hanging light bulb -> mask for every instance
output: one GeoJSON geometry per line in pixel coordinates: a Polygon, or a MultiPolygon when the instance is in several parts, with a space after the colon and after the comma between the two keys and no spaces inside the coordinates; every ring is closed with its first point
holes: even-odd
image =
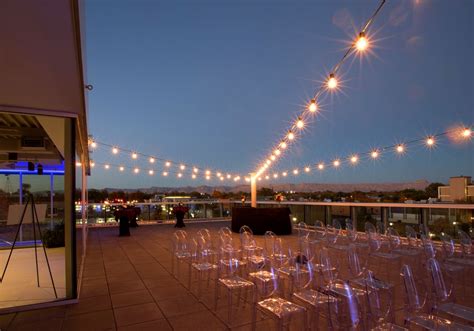
{"type": "Polygon", "coordinates": [[[278,174],[276,173],[274,174],[273,175],[274,178],[278,178],[278,174]]]}
{"type": "Polygon", "coordinates": [[[104,167],[107,171],[110,167],[110,165],[109,164],[105,164],[104,167]]]}
{"type": "Polygon", "coordinates": [[[281,151],[279,149],[275,149],[274,154],[277,156],[281,154],[281,151]]]}
{"type": "Polygon", "coordinates": [[[113,147],[112,149],[112,153],[114,154],[118,154],[119,151],[117,147],[113,147]]]}
{"type": "Polygon", "coordinates": [[[185,168],[185,165],[181,164],[180,166],[180,170],[185,170],[186,166],[185,168]]]}
{"type": "Polygon", "coordinates": [[[122,166],[120,166],[119,169],[119,171],[123,172],[124,171],[124,167],[122,166]]]}
{"type": "Polygon", "coordinates": [[[221,179],[219,180],[224,181],[224,177],[223,176],[219,178],[221,179]]]}
{"type": "Polygon", "coordinates": [[[191,177],[193,178],[191,179],[196,179],[196,175],[194,174],[193,173],[191,177]]]}
{"type": "Polygon", "coordinates": [[[309,166],[307,166],[304,168],[305,172],[309,173],[311,169],[309,166]]]}
{"type": "MultiPolygon", "coordinates": [[[[289,129],[287,136],[288,140],[292,141],[295,137],[293,132],[290,130],[289,129]]],[[[285,146],[286,148],[286,143],[285,146]]]]}
{"type": "Polygon", "coordinates": [[[369,46],[369,42],[367,38],[366,37],[364,32],[360,32],[359,36],[356,42],[355,43],[356,49],[361,52],[365,51],[368,47],[369,46]]]}
{"type": "Polygon", "coordinates": [[[294,169],[293,172],[294,175],[298,175],[299,171],[298,169],[294,169]]]}
{"type": "Polygon", "coordinates": [[[350,160],[352,164],[356,164],[357,163],[359,159],[357,155],[352,155],[354,156],[351,156],[350,160]]]}
{"type": "Polygon", "coordinates": [[[76,167],[81,167],[82,163],[81,165],[81,162],[76,162],[76,167]]]}
{"type": "Polygon", "coordinates": [[[231,179],[231,175],[229,174],[226,175],[227,179],[231,179]]]}
{"type": "Polygon", "coordinates": [[[321,170],[325,169],[324,168],[324,163],[319,163],[318,165],[318,169],[321,170]]]}
{"type": "Polygon", "coordinates": [[[280,146],[282,149],[286,149],[287,145],[288,144],[284,141],[283,140],[280,144],[280,146]]]}
{"type": "Polygon", "coordinates": [[[404,153],[405,149],[405,146],[402,144],[398,144],[396,147],[396,152],[400,154],[403,153],[404,153]]]}
{"type": "Polygon", "coordinates": [[[329,89],[333,89],[337,88],[338,84],[338,82],[334,74],[332,73],[331,73],[327,82],[327,86],[329,89]]]}
{"type": "Polygon", "coordinates": [[[193,171],[196,175],[199,171],[199,169],[195,167],[194,166],[193,171]]]}
{"type": "Polygon", "coordinates": [[[318,107],[315,99],[312,99],[308,107],[309,111],[313,113],[317,111],[318,109],[318,107]]]}
{"type": "Polygon", "coordinates": [[[137,174],[139,173],[139,168],[134,168],[134,173],[137,174]]]}
{"type": "Polygon", "coordinates": [[[283,172],[282,175],[282,176],[286,177],[287,176],[287,172],[283,172]]]}
{"type": "Polygon", "coordinates": [[[92,148],[96,148],[97,147],[97,143],[96,142],[92,140],[90,144],[90,145],[92,148]]]}
{"type": "Polygon", "coordinates": [[[166,177],[167,175],[168,177],[168,172],[165,171],[161,174],[166,177]]]}
{"type": "Polygon", "coordinates": [[[266,162],[267,165],[270,165],[271,164],[271,160],[267,159],[266,162]]]}
{"type": "Polygon", "coordinates": [[[149,170],[149,175],[153,175],[154,173],[154,171],[153,170],[149,170]]]}
{"type": "Polygon", "coordinates": [[[151,163],[155,163],[155,158],[151,157],[149,159],[150,164],[151,163]]]}
{"type": "Polygon", "coordinates": [[[462,137],[466,138],[470,138],[472,136],[472,132],[470,128],[466,128],[464,129],[463,129],[462,133],[462,137]]]}
{"type": "Polygon", "coordinates": [[[171,166],[171,162],[170,161],[166,161],[165,164],[166,167],[170,167],[171,166]]]}
{"type": "Polygon", "coordinates": [[[272,161],[275,161],[276,157],[275,155],[271,155],[270,158],[272,161]]]}
{"type": "Polygon", "coordinates": [[[265,177],[266,180],[270,179],[270,177],[271,176],[267,175],[265,177]]]}
{"type": "Polygon", "coordinates": [[[219,172],[217,172],[216,175],[217,177],[221,177],[221,173],[219,172]]]}
{"type": "Polygon", "coordinates": [[[377,159],[379,157],[379,153],[378,150],[374,150],[371,152],[371,156],[373,159],[377,159]]]}
{"type": "Polygon", "coordinates": [[[182,173],[178,173],[177,176],[179,178],[183,177],[182,176],[182,173]]]}
{"type": "Polygon", "coordinates": [[[302,129],[304,126],[304,122],[301,117],[298,117],[296,124],[296,126],[298,129],[302,129]]]}
{"type": "Polygon", "coordinates": [[[337,159],[333,161],[334,168],[335,167],[339,167],[340,165],[340,160],[337,159]]]}
{"type": "Polygon", "coordinates": [[[135,152],[133,152],[132,155],[132,159],[137,159],[138,158],[138,154],[135,152]]]}
{"type": "Polygon", "coordinates": [[[90,161],[90,166],[91,168],[95,167],[95,162],[94,161],[90,161]]]}
{"type": "Polygon", "coordinates": [[[431,147],[435,145],[435,141],[434,137],[430,136],[432,137],[428,137],[426,140],[426,145],[429,147],[431,147]]]}
{"type": "Polygon", "coordinates": [[[210,174],[211,176],[211,171],[210,170],[206,170],[205,173],[205,174],[209,176],[210,174]]]}

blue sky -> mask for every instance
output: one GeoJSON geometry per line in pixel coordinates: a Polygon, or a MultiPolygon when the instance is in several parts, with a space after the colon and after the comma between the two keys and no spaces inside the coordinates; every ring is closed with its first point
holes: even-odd
{"type": "MultiPolygon", "coordinates": [[[[89,131],[97,140],[168,159],[241,174],[253,171],[286,130],[339,57],[358,29],[378,5],[378,1],[199,1],[127,1],[87,0],[86,5],[86,54],[88,82],[95,87],[89,94],[89,131]]],[[[369,37],[374,41],[373,54],[363,58],[351,58],[342,69],[344,84],[342,91],[324,99],[321,113],[307,126],[304,134],[269,173],[344,158],[352,154],[443,131],[461,123],[474,124],[474,3],[468,0],[452,1],[388,1],[369,31],[369,37]]],[[[444,139],[434,149],[412,148],[401,158],[385,152],[380,160],[364,162],[357,166],[319,172],[313,168],[312,175],[287,178],[278,182],[396,182],[423,179],[446,182],[453,175],[474,175],[474,143],[454,143],[444,139]]],[[[135,175],[129,170],[121,173],[96,166],[90,179],[90,187],[116,187],[179,186],[217,182],[201,180],[192,181],[189,174],[178,180],[174,174],[167,177],[145,175],[150,167],[143,158],[132,162],[128,154],[112,155],[109,148],[99,147],[91,156],[97,162],[141,167],[141,174],[135,175]]],[[[162,164],[153,166],[156,173],[162,173],[162,164]]]]}

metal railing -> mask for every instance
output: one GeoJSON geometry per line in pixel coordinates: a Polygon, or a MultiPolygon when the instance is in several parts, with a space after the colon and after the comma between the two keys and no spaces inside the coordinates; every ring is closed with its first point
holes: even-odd
{"type": "MultiPolygon", "coordinates": [[[[367,203],[345,202],[306,202],[286,201],[282,202],[266,201],[258,201],[258,207],[275,208],[286,207],[290,209],[291,219],[294,223],[304,222],[309,225],[313,225],[315,221],[319,220],[327,224],[336,219],[342,222],[347,218],[353,219],[359,231],[364,231],[365,222],[381,222],[384,227],[392,226],[401,234],[405,234],[405,226],[410,225],[418,229],[421,225],[427,226],[434,237],[437,237],[443,233],[456,237],[458,228],[473,235],[474,211],[474,204],[406,203],[367,203]]],[[[199,200],[193,201],[181,202],[190,209],[185,217],[188,221],[199,220],[231,219],[232,214],[232,208],[242,206],[241,201],[209,200],[199,200]]],[[[165,222],[174,220],[173,208],[178,202],[154,202],[150,203],[137,203],[134,205],[142,210],[138,220],[147,221],[165,222]]],[[[110,204],[90,203],[88,207],[88,224],[92,226],[96,224],[115,224],[114,212],[121,204],[110,204]]],[[[80,207],[75,210],[80,220],[80,207]]]]}

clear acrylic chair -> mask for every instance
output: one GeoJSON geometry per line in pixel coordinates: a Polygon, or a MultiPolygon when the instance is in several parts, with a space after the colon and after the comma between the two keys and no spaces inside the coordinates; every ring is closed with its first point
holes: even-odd
{"type": "Polygon", "coordinates": [[[431,290],[433,302],[433,310],[439,313],[446,314],[469,323],[474,324],[474,309],[470,307],[465,306],[455,303],[453,292],[453,284],[449,276],[445,277],[442,271],[440,263],[435,258],[430,258],[427,263],[428,272],[430,276],[431,284],[431,290]]]}
{"type": "Polygon", "coordinates": [[[408,246],[408,249],[419,250],[419,247],[418,234],[415,229],[411,226],[410,225],[406,225],[405,228],[405,233],[408,246]]]}
{"type": "Polygon", "coordinates": [[[462,250],[462,256],[465,258],[473,258],[472,244],[472,240],[468,233],[462,230],[458,230],[457,232],[460,242],[462,250]]]}
{"type": "MultiPolygon", "coordinates": [[[[218,256],[212,247],[212,243],[207,236],[202,236],[198,235],[194,240],[195,245],[196,249],[196,255],[193,262],[191,264],[191,269],[189,270],[194,270],[198,274],[198,278],[197,282],[198,290],[197,295],[200,301],[201,299],[201,291],[203,275],[207,275],[207,286],[209,287],[211,277],[211,273],[217,270],[217,260],[218,256]]],[[[188,287],[191,291],[191,284],[192,274],[190,274],[189,279],[188,287]]]]}
{"type": "Polygon", "coordinates": [[[278,272],[272,267],[270,267],[270,276],[271,281],[264,288],[257,283],[257,287],[258,299],[255,303],[252,323],[252,330],[255,330],[256,326],[256,311],[258,310],[275,321],[277,325],[277,330],[281,331],[286,327],[296,318],[300,318],[300,322],[302,325],[301,330],[307,330],[306,321],[306,309],[303,307],[285,299],[279,296],[279,285],[278,272]]]}
{"type": "Polygon", "coordinates": [[[217,268],[217,275],[215,285],[215,295],[214,306],[216,311],[221,287],[224,287],[227,291],[228,306],[227,317],[227,322],[230,327],[234,321],[232,317],[234,308],[240,306],[242,290],[244,293],[243,303],[247,302],[247,292],[252,291],[253,302],[256,294],[254,283],[247,280],[239,276],[238,272],[241,267],[241,249],[236,249],[230,244],[225,245],[223,248],[222,246],[217,268]],[[233,297],[236,292],[238,296],[236,304],[234,305],[233,297]]]}
{"type": "Polygon", "coordinates": [[[405,296],[405,325],[411,328],[416,327],[428,330],[472,330],[472,328],[459,324],[447,319],[439,317],[431,312],[427,308],[427,292],[420,294],[418,289],[423,287],[423,282],[416,283],[411,268],[407,265],[403,265],[402,268],[401,274],[403,281],[405,296]]]}
{"type": "Polygon", "coordinates": [[[180,274],[180,265],[183,263],[187,263],[189,268],[195,251],[192,246],[192,241],[191,243],[185,230],[178,230],[173,233],[172,244],[172,274],[176,276],[177,279],[180,279],[181,275],[180,274]],[[176,273],[175,275],[174,266],[176,262],[176,273]]]}
{"type": "Polygon", "coordinates": [[[361,311],[360,311],[358,295],[354,291],[354,290],[348,283],[341,280],[336,280],[329,285],[326,291],[327,294],[335,298],[335,300],[328,305],[329,309],[329,317],[330,325],[332,330],[357,330],[361,323],[361,311]]]}
{"type": "Polygon", "coordinates": [[[252,264],[257,264],[256,266],[250,266],[250,268],[258,268],[258,264],[260,264],[264,262],[262,259],[262,254],[263,248],[258,246],[253,236],[253,231],[247,226],[245,225],[240,228],[240,241],[241,247],[243,254],[243,258],[247,265],[252,264]]]}

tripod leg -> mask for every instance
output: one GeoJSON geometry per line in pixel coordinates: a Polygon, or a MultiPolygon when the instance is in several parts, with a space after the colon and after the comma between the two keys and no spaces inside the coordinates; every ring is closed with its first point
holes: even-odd
{"type": "Polygon", "coordinates": [[[32,200],[32,205],[34,206],[33,208],[36,220],[36,223],[38,227],[38,230],[39,236],[41,240],[44,253],[47,264],[48,269],[50,277],[54,292],[56,298],[58,298],[56,289],[49,261],[47,254],[46,249],[43,243],[43,238],[39,224],[39,218],[38,218],[36,209],[34,205],[34,200],[32,200]]]}
{"type": "Polygon", "coordinates": [[[38,260],[37,249],[36,231],[35,226],[35,211],[34,213],[35,207],[34,200],[32,197],[31,202],[31,211],[32,223],[34,240],[35,260],[36,270],[37,282],[37,286],[40,287],[39,274],[38,260]]]}
{"type": "Polygon", "coordinates": [[[13,244],[10,250],[9,254],[4,270],[0,279],[0,283],[3,282],[4,277],[14,248],[16,244],[18,237],[24,218],[29,202],[29,197],[28,199],[23,210],[17,230],[13,243],[13,244]]]}

